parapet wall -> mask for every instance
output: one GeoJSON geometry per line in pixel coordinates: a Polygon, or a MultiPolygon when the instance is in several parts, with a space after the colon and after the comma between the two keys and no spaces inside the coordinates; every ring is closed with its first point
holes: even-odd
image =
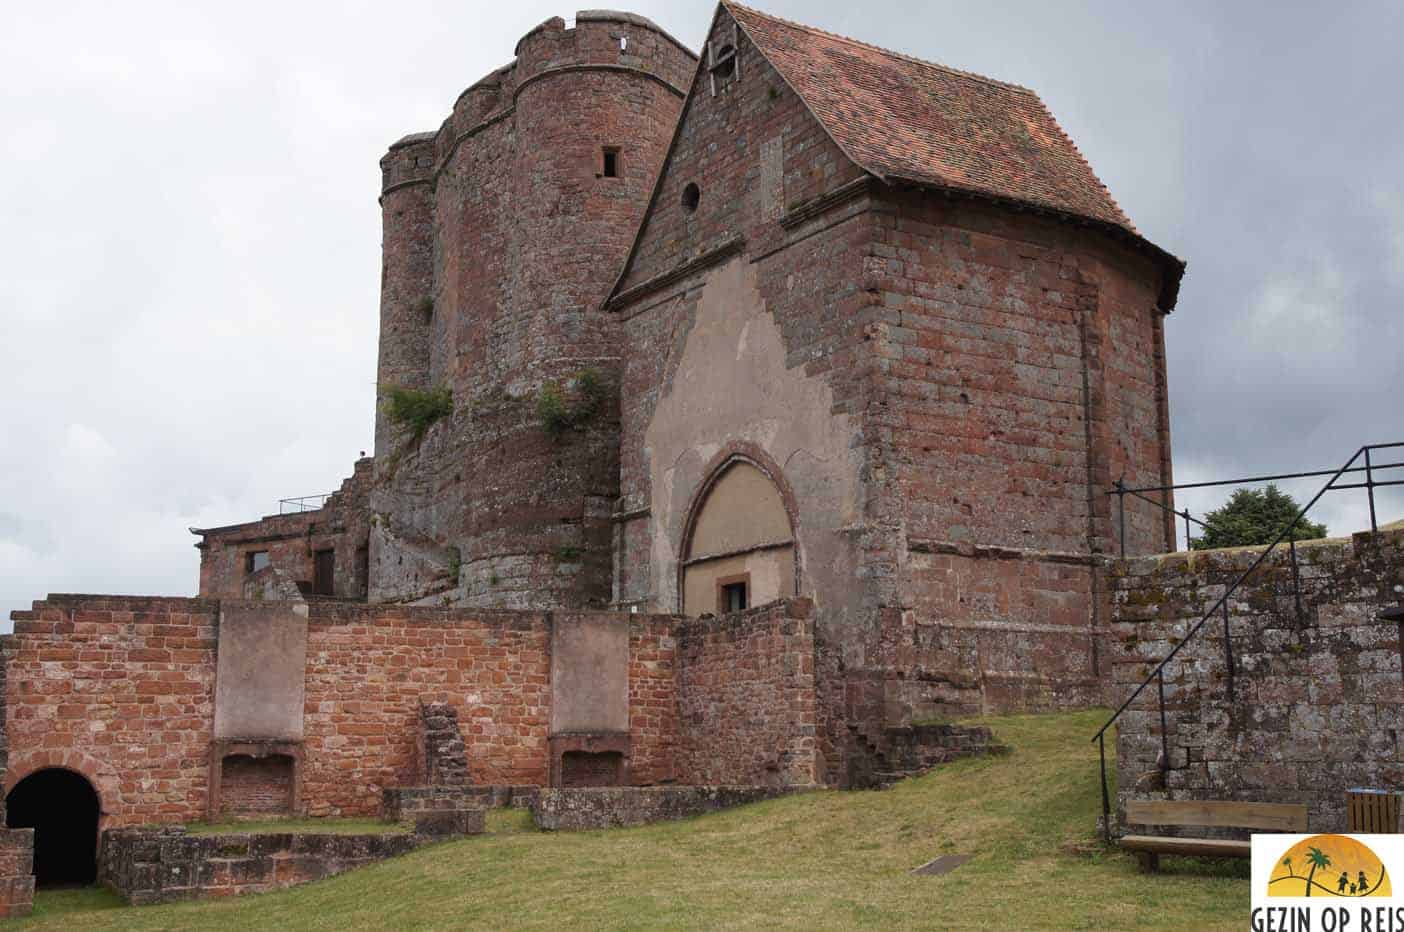
{"type": "MultiPolygon", "coordinates": [[[[1164,669],[1170,767],[1161,778],[1162,743],[1155,685],[1150,686],[1119,722],[1117,745],[1118,806],[1133,798],[1226,799],[1308,804],[1311,831],[1345,830],[1345,789],[1358,786],[1397,789],[1404,785],[1404,751],[1399,728],[1404,719],[1404,679],[1399,625],[1378,621],[1380,610],[1404,602],[1404,529],[1298,545],[1295,577],[1290,550],[1281,547],[1231,596],[1229,633],[1235,669],[1230,693],[1222,618],[1216,618],[1164,669]]],[[[1173,554],[1119,561],[1112,567],[1112,664],[1117,702],[1127,696],[1262,552],[1259,547],[1173,554]]]]}

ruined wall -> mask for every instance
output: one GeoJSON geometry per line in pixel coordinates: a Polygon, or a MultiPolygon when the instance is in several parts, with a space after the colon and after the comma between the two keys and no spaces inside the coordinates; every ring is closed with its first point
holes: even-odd
{"type": "Polygon", "coordinates": [[[5,700],[8,710],[6,728],[11,750],[5,790],[35,770],[61,766],[80,773],[91,782],[100,797],[103,827],[202,818],[207,805],[208,755],[212,734],[217,602],[196,599],[56,595],[35,603],[32,611],[12,613],[14,632],[1,638],[7,670],[5,700]]]}
{"type": "Polygon", "coordinates": [[[813,605],[806,600],[789,600],[749,611],[683,621],[678,628],[678,679],[677,696],[680,731],[678,766],[689,782],[704,784],[802,785],[818,783],[818,754],[813,605]]]}
{"type": "Polygon", "coordinates": [[[572,29],[556,17],[522,38],[514,61],[466,90],[437,134],[408,137],[383,160],[386,279],[382,299],[381,380],[452,390],[455,411],[416,441],[403,429],[378,421],[379,473],[372,544],[372,601],[414,601],[514,609],[603,607],[609,600],[610,514],[618,487],[617,373],[619,352],[615,321],[597,310],[623,259],[676,117],[695,59],[651,22],[629,13],[580,12],[572,29]],[[543,428],[536,401],[544,386],[556,382],[571,405],[586,397],[578,378],[587,371],[599,379],[594,411],[555,436],[543,428]],[[615,156],[615,176],[605,175],[604,150],[615,156]]]}
{"type": "Polygon", "coordinates": [[[309,614],[306,682],[305,753],[302,799],[309,815],[378,815],[384,787],[415,785],[419,702],[448,702],[457,709],[472,782],[483,784],[544,783],[547,770],[546,741],[550,707],[549,674],[549,624],[543,615],[400,607],[375,607],[313,603],[309,614]]]}
{"type": "Polygon", "coordinates": [[[686,782],[692,778],[678,769],[676,755],[678,742],[677,665],[676,617],[632,614],[630,618],[629,669],[630,781],[639,785],[677,781],[686,782]]]}
{"type": "MultiPolygon", "coordinates": [[[[1355,786],[1395,789],[1404,784],[1404,747],[1399,743],[1404,701],[1400,626],[1377,620],[1380,610],[1404,602],[1404,530],[1299,545],[1297,549],[1301,607],[1299,612],[1289,550],[1279,549],[1230,599],[1230,638],[1234,660],[1233,692],[1230,696],[1222,618],[1215,618],[1165,669],[1169,756],[1169,773],[1160,775],[1161,733],[1155,685],[1149,687],[1118,723],[1116,754],[1118,806],[1133,798],[1229,799],[1307,804],[1311,831],[1345,831],[1345,789],[1355,786]]],[[[1132,559],[1116,563],[1112,570],[1112,657],[1117,701],[1123,700],[1252,563],[1261,549],[1247,548],[1132,559]]]]}
{"type": "Polygon", "coordinates": [[[375,466],[369,457],[356,462],[354,471],[319,509],[300,513],[267,516],[255,522],[210,529],[195,529],[202,541],[196,545],[201,553],[199,596],[211,599],[242,599],[252,597],[253,572],[249,555],[264,551],[271,567],[295,582],[303,596],[314,595],[316,554],[322,551],[334,551],[331,598],[358,600],[367,597],[370,517],[368,501],[375,466]]]}
{"type": "MultiPolygon", "coordinates": [[[[305,663],[295,680],[278,675],[278,711],[290,694],[302,695],[296,723],[275,715],[277,727],[217,740],[213,731],[220,603],[207,600],[52,595],[29,612],[14,612],[16,630],[2,640],[6,666],[6,737],[12,750],[5,788],[42,767],[63,766],[87,776],[101,796],[104,828],[146,822],[181,822],[206,818],[214,766],[228,783],[220,793],[228,807],[293,809],[311,816],[380,814],[384,789],[420,785],[420,703],[446,703],[457,715],[469,782],[480,785],[545,785],[549,782],[548,735],[552,709],[551,630],[597,623],[601,617],[315,602],[306,605],[305,663]]],[[[631,759],[631,781],[646,783],[677,779],[676,618],[635,614],[614,616],[628,634],[617,638],[621,691],[627,689],[628,707],[621,740],[631,759]]],[[[270,644],[302,636],[302,617],[285,604],[229,603],[228,611],[256,612],[264,607],[296,630],[267,632],[270,644]]],[[[263,709],[256,701],[267,691],[250,680],[260,696],[242,697],[232,685],[225,692],[226,722],[263,709]]]]}
{"type": "Polygon", "coordinates": [[[352,835],[348,834],[286,833],[255,835],[233,833],[189,835],[181,828],[127,828],[104,833],[99,860],[99,881],[134,906],[265,892],[318,880],[410,852],[426,839],[404,832],[352,835]]]}
{"type": "Polygon", "coordinates": [[[34,888],[33,866],[34,850],[34,834],[32,829],[5,829],[6,810],[5,795],[10,785],[5,780],[8,758],[8,739],[5,726],[6,710],[6,668],[3,645],[0,645],[0,919],[22,917],[31,913],[34,888]]]}

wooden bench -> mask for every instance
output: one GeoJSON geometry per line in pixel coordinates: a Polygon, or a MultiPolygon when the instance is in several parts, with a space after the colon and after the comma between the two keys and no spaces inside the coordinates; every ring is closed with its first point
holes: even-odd
{"type": "MultiPolygon", "coordinates": [[[[1307,807],[1302,805],[1221,801],[1160,801],[1140,800],[1126,803],[1126,815],[1128,824],[1253,829],[1277,832],[1305,832],[1307,828],[1307,807]]],[[[1250,842],[1245,840],[1141,835],[1127,835],[1120,838],[1120,846],[1137,854],[1144,872],[1158,871],[1160,854],[1206,857],[1250,857],[1250,842]]]]}

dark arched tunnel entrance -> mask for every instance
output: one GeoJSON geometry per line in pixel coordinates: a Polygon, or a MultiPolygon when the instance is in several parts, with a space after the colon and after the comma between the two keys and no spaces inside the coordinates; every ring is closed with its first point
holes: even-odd
{"type": "Polygon", "coordinates": [[[38,770],[17,783],[6,797],[6,825],[11,828],[35,828],[34,870],[36,886],[43,887],[92,884],[96,878],[96,855],[100,809],[98,795],[87,779],[73,771],[57,768],[38,770]]]}

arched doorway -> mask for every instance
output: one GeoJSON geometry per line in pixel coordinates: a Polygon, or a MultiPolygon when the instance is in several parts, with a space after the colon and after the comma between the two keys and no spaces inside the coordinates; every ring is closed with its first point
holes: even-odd
{"type": "Polygon", "coordinates": [[[796,595],[796,562],[794,532],[785,500],[771,476],[748,458],[737,456],[727,461],[703,488],[688,523],[680,577],[681,610],[686,614],[722,613],[739,610],[796,595]]]}
{"type": "Polygon", "coordinates": [[[90,782],[79,773],[61,768],[46,768],[34,772],[17,783],[6,797],[8,828],[35,828],[34,871],[37,887],[92,884],[96,878],[96,856],[100,808],[98,795],[90,782]]]}

